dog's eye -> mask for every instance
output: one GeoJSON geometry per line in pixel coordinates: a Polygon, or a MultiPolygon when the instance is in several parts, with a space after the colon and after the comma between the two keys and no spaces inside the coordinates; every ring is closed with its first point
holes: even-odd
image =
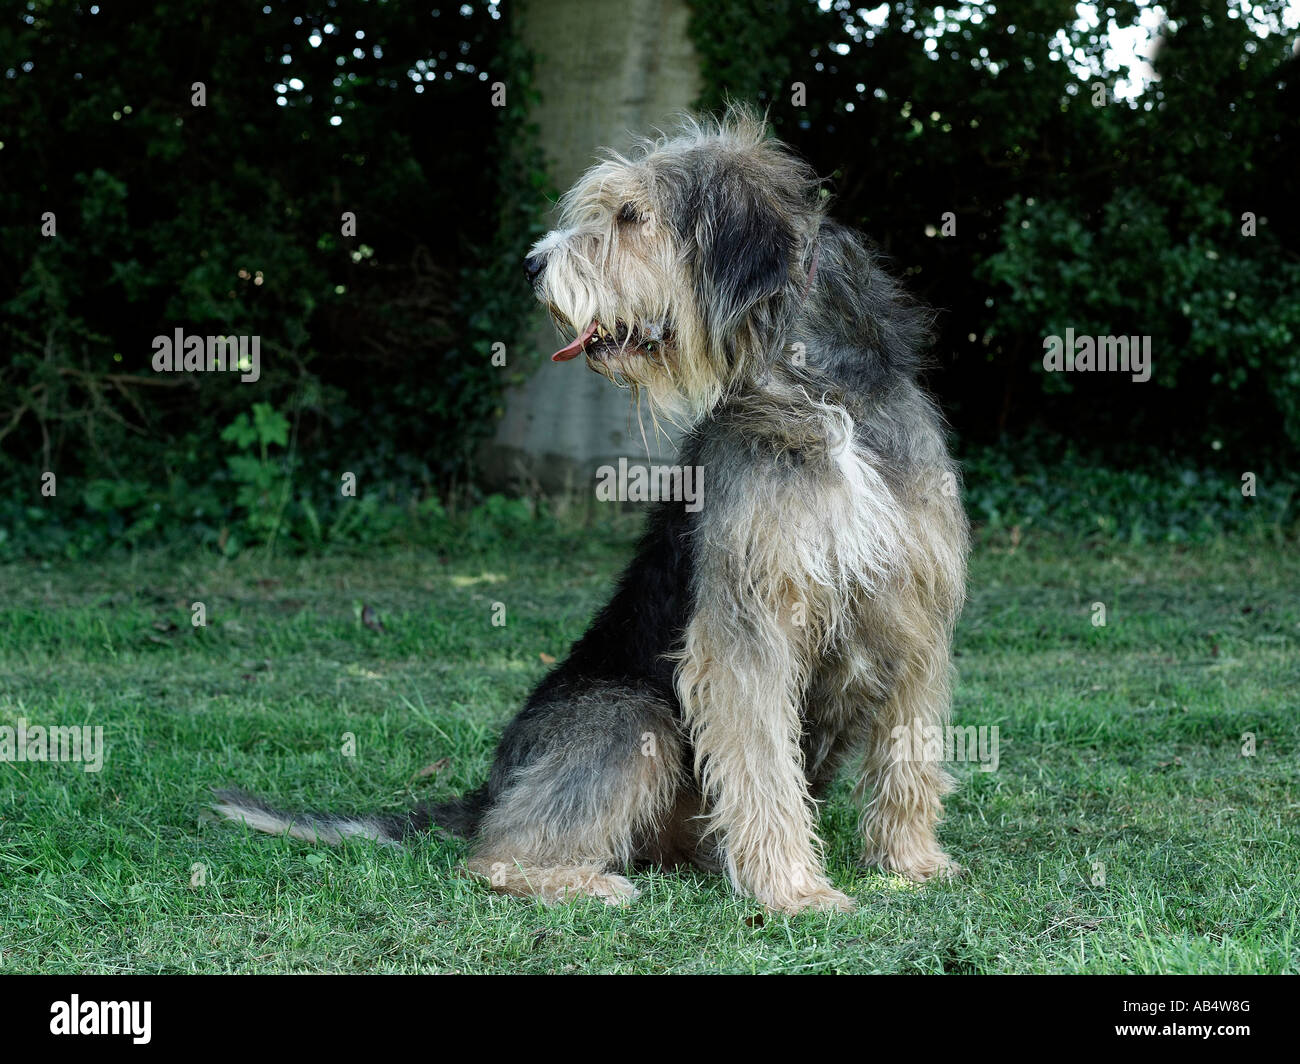
{"type": "Polygon", "coordinates": [[[617,220],[622,223],[633,224],[641,221],[641,216],[635,205],[629,202],[622,205],[617,216],[617,220]]]}

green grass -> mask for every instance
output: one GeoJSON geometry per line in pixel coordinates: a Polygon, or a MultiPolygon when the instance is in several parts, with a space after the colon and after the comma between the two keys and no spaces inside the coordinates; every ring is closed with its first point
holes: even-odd
{"type": "Polygon", "coordinates": [[[429,837],[400,852],[362,842],[325,850],[202,819],[209,786],[237,783],[287,806],[386,811],[463,789],[483,777],[497,730],[596,609],[629,545],[626,529],[596,528],[560,552],[537,544],[464,557],[428,554],[276,561],[147,554],[110,565],[28,563],[0,569],[0,724],[102,724],[109,750],[101,773],[64,763],[0,764],[0,972],[466,971],[481,972],[1295,972],[1300,966],[1296,889],[1300,857],[1300,557],[1293,546],[1081,547],[1029,539],[1014,551],[984,545],[973,559],[970,602],[958,633],[957,721],[1000,727],[1000,767],[993,773],[962,764],[941,837],[969,874],[955,883],[918,888],[854,864],[853,815],[845,785],[830,797],[822,821],[832,879],[861,901],[856,914],[760,919],[755,903],[735,897],[721,878],[687,872],[637,874],[642,898],[626,911],[584,902],[552,909],[492,895],[455,874],[464,846],[429,837]],[[206,604],[208,627],[190,626],[190,603],[206,604]],[[378,611],[384,632],[361,623],[363,603],[378,611]],[[1094,601],[1106,603],[1107,626],[1091,624],[1094,601]],[[1241,757],[1244,732],[1256,735],[1256,756],[1241,757]],[[493,603],[505,603],[506,626],[491,625],[493,603]],[[351,733],[356,756],[339,753],[351,733]]]}

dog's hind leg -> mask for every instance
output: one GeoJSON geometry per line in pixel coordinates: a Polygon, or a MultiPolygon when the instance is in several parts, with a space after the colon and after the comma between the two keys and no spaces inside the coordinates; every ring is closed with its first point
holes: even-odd
{"type": "Polygon", "coordinates": [[[653,838],[672,813],[683,777],[681,740],[671,707],[665,701],[634,689],[609,686],[528,709],[506,731],[493,772],[496,795],[476,834],[468,864],[469,871],[499,893],[536,897],[548,904],[589,896],[614,906],[636,898],[638,891],[619,871],[631,863],[648,838],[653,838]]]}

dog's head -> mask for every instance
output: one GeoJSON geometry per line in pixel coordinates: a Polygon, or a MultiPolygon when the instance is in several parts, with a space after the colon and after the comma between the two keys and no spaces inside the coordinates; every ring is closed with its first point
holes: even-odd
{"type": "Polygon", "coordinates": [[[537,295],[571,341],[551,357],[558,362],[585,354],[590,366],[613,380],[643,389],[662,407],[706,411],[728,390],[765,371],[771,360],[780,357],[791,312],[808,287],[810,246],[822,212],[818,183],[809,168],[778,142],[766,137],[765,121],[745,109],[733,108],[721,122],[686,121],[675,136],[643,142],[630,158],[608,152],[562,199],[560,226],[533,246],[524,267],[537,295]]]}

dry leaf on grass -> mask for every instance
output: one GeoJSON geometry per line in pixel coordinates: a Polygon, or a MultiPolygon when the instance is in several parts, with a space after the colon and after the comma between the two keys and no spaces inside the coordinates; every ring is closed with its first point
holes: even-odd
{"type": "Polygon", "coordinates": [[[434,762],[425,766],[416,772],[411,778],[412,780],[426,778],[436,775],[444,769],[448,767],[450,761],[449,757],[444,757],[434,762]]]}

